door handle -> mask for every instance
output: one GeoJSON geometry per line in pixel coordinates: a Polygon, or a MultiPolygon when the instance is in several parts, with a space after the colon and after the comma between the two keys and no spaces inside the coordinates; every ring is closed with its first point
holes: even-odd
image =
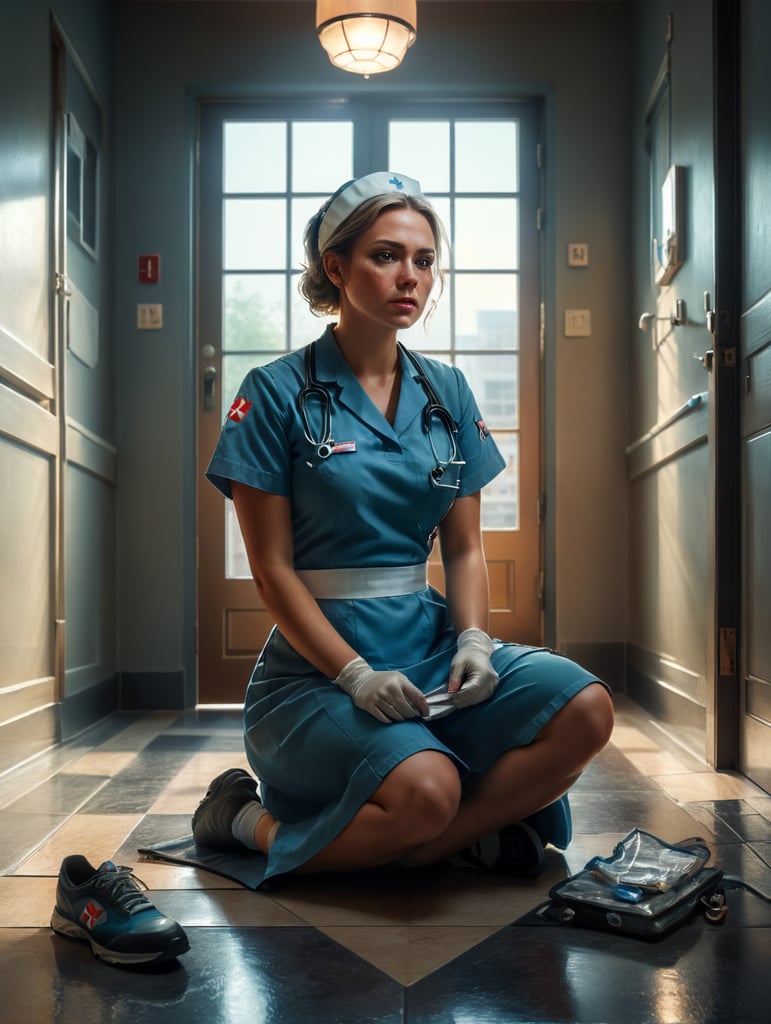
{"type": "Polygon", "coordinates": [[[209,365],[203,368],[203,412],[210,412],[215,411],[217,369],[213,366],[209,365]]]}

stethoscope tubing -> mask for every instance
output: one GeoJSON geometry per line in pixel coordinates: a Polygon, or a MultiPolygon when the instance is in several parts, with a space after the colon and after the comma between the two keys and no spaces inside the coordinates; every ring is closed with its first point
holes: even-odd
{"type": "MultiPolygon", "coordinates": [[[[332,432],[332,400],[329,391],[316,377],[316,364],[315,341],[307,346],[304,355],[305,381],[297,396],[297,404],[303,427],[304,436],[321,460],[326,459],[332,454],[334,447],[332,432]],[[321,416],[321,437],[317,440],[311,429],[307,404],[309,399],[317,400],[321,416]]],[[[458,431],[458,425],[447,408],[440,400],[427,375],[424,367],[415,355],[399,342],[398,350],[405,355],[416,371],[414,378],[424,391],[427,401],[423,411],[424,424],[437,465],[430,473],[433,482],[437,485],[445,472],[437,453],[432,436],[432,418],[437,417],[447,433],[450,444],[451,462],[456,461],[457,449],[455,437],[458,431]]]]}

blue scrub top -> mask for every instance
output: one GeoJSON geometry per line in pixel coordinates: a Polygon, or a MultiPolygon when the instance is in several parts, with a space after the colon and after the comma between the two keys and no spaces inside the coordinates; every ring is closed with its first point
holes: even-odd
{"type": "MultiPolygon", "coordinates": [[[[231,497],[231,479],[291,499],[296,569],[419,565],[429,554],[436,528],[455,498],[475,493],[500,473],[506,463],[485,425],[466,379],[457,368],[420,356],[432,386],[458,425],[457,450],[465,465],[448,467],[442,481],[458,480],[458,490],[433,485],[429,473],[437,465],[423,418],[427,397],[410,362],[403,353],[400,396],[393,426],[379,412],[340,353],[330,325],[316,344],[316,378],[330,393],[333,440],[347,448],[323,460],[306,438],[297,400],[305,381],[304,349],[252,370],[245,378],[226,420],[205,476],[227,497],[231,497]]],[[[438,457],[444,461],[450,454],[449,438],[437,417],[433,417],[432,438],[438,457]]],[[[322,441],[319,404],[312,399],[307,404],[312,436],[322,441]]]]}

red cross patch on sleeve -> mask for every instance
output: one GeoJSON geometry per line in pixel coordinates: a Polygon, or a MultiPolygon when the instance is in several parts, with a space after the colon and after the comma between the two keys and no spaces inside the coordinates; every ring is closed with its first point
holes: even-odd
{"type": "Polygon", "coordinates": [[[237,397],[233,403],[227,415],[228,419],[237,423],[242,422],[246,417],[253,404],[241,397],[237,397]]]}

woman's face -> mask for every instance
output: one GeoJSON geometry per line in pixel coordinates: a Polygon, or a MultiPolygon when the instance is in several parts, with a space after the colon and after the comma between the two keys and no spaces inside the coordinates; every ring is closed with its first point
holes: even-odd
{"type": "Polygon", "coordinates": [[[327,266],[327,273],[340,290],[340,322],[358,321],[359,326],[379,327],[394,331],[406,329],[420,319],[434,285],[435,242],[429,222],[421,213],[409,207],[391,207],[382,212],[368,230],[359,237],[346,258],[335,257],[327,266]]]}

